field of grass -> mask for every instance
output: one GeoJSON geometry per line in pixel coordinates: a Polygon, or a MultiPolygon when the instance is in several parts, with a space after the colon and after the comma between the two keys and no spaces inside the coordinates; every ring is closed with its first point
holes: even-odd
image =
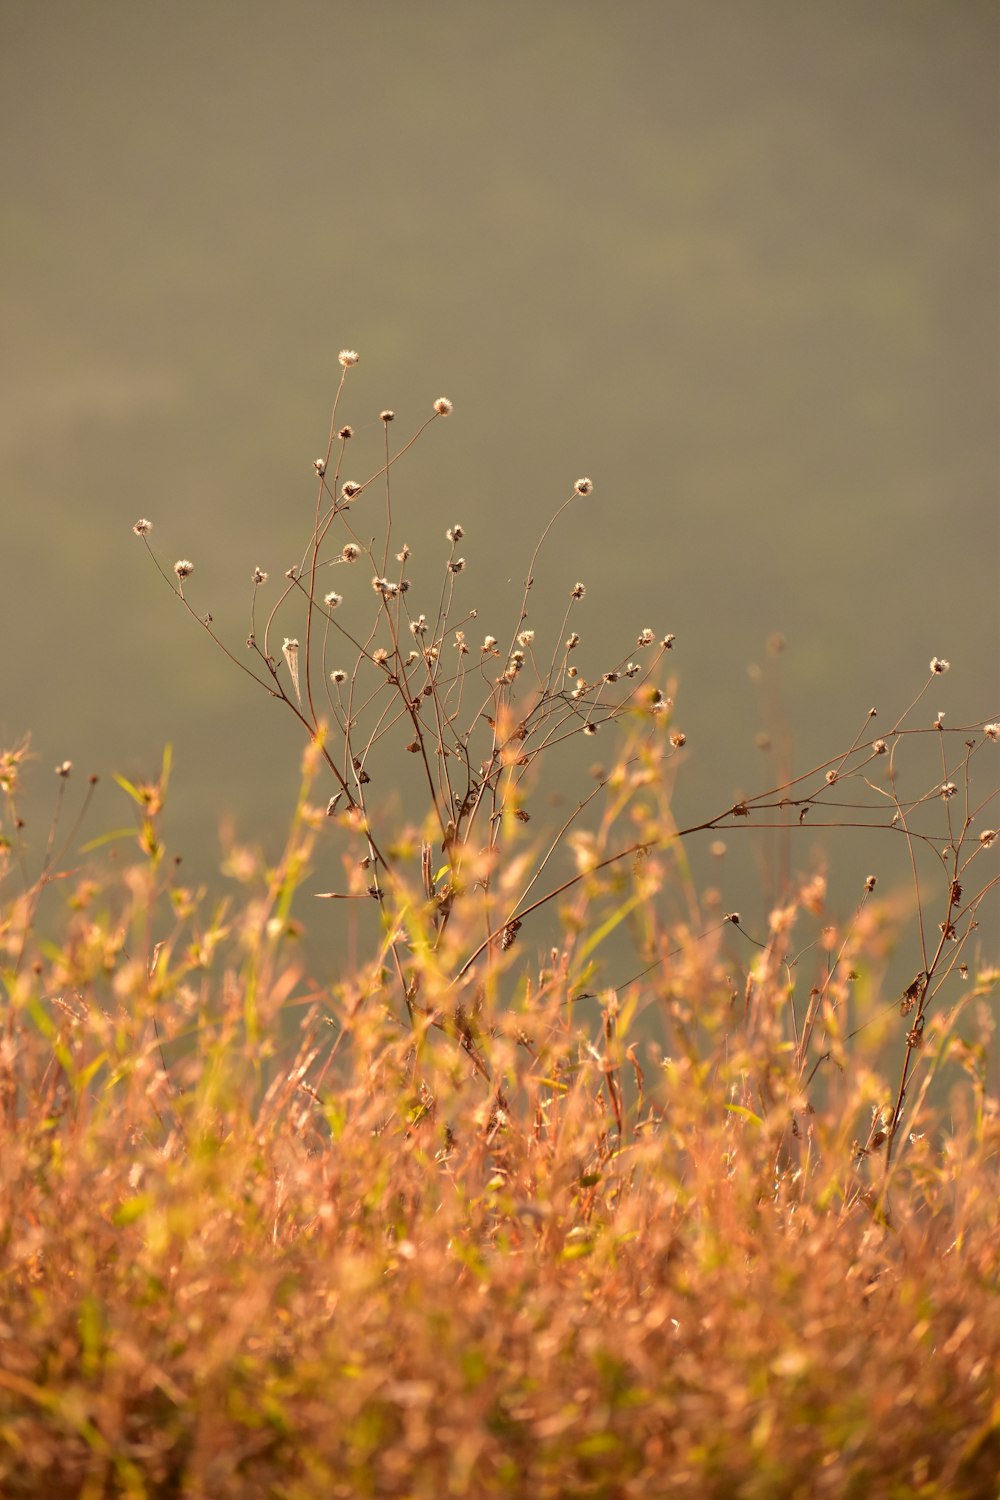
{"type": "MultiPolygon", "coordinates": [[[[685,830],[672,821],[670,793],[686,747],[665,665],[675,642],[638,621],[635,645],[600,662],[577,617],[583,583],[565,589],[560,626],[543,650],[533,624],[536,551],[508,638],[484,635],[460,600],[462,526],[454,525],[433,591],[394,534],[390,413],[372,479],[342,478],[353,435],[335,406],[306,550],[263,613],[267,574],[255,571],[247,644],[225,643],[191,599],[191,561],[156,566],[194,621],[303,726],[301,799],[280,859],[232,841],[225,854],[228,901],[185,886],[162,834],[169,765],[145,783],[118,778],[135,826],[94,839],[68,763],[57,769],[57,805],[47,846],[33,849],[17,815],[27,747],[0,757],[0,962],[4,991],[0,1061],[0,1494],[7,1496],[399,1497],[975,1497],[995,1495],[1000,1464],[1000,1110],[989,1080],[996,1016],[996,722],[947,729],[914,704],[876,737],[871,723],[821,765],[685,830]],[[848,913],[832,910],[823,870],[786,871],[763,931],[693,884],[685,844],[794,827],[882,826],[911,862],[915,922],[901,932],[897,905],[868,880],[848,913]],[[535,786],[580,771],[576,750],[600,730],[604,763],[587,769],[558,827],[533,819],[535,786]],[[302,922],[347,912],[341,969],[317,977],[302,955],[302,922]],[[896,943],[912,946],[912,981],[900,993],[885,978],[896,943]],[[338,888],[316,890],[316,850],[337,846],[338,888]],[[401,815],[389,795],[398,765],[422,791],[401,815]]],[[[579,479],[561,509],[583,502],[593,486],[579,479]]]]}

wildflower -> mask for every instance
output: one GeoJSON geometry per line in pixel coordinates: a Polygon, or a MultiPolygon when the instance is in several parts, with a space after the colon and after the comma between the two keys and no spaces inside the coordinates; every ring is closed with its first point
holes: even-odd
{"type": "Polygon", "coordinates": [[[373,653],[372,660],[378,665],[382,665],[388,660],[388,651],[384,648],[377,648],[373,653]]]}
{"type": "Polygon", "coordinates": [[[882,755],[887,753],[887,745],[885,740],[880,738],[875,740],[872,744],[872,750],[877,755],[882,755]]]}
{"type": "Polygon", "coordinates": [[[485,653],[492,653],[496,651],[498,643],[496,638],[491,635],[487,635],[484,640],[481,650],[485,653]]]}
{"type": "Polygon", "coordinates": [[[360,554],[361,550],[360,546],[355,543],[347,543],[342,549],[341,556],[344,561],[350,563],[355,561],[360,554]]]}
{"type": "Polygon", "coordinates": [[[648,628],[644,628],[640,633],[637,639],[637,644],[640,648],[648,646],[654,641],[654,634],[652,630],[648,628]]]}
{"type": "Polygon", "coordinates": [[[997,830],[991,829],[984,829],[979,836],[979,843],[984,848],[990,848],[998,838],[998,834],[997,830]]]}
{"type": "Polygon", "coordinates": [[[586,593],[586,586],[581,582],[577,582],[571,591],[571,599],[576,600],[582,600],[586,593]]]}
{"type": "Polygon", "coordinates": [[[949,670],[950,664],[948,660],[939,658],[936,656],[930,660],[930,671],[934,674],[943,674],[949,670]]]}
{"type": "Polygon", "coordinates": [[[354,437],[354,431],[353,427],[349,425],[346,425],[338,431],[338,437],[345,442],[354,437]]]}
{"type": "Polygon", "coordinates": [[[456,574],[464,570],[466,565],[466,561],[464,557],[460,557],[449,561],[447,565],[449,571],[456,574]]]}
{"type": "Polygon", "coordinates": [[[268,573],[259,567],[255,567],[252,577],[252,580],[255,585],[262,585],[268,581],[268,573]]]}
{"type": "Polygon", "coordinates": [[[991,722],[984,725],[984,733],[987,738],[993,741],[1000,741],[1000,723],[991,722]]]}
{"type": "Polygon", "coordinates": [[[356,351],[349,349],[340,350],[338,357],[340,363],[345,369],[354,365],[359,361],[359,355],[356,351]]]}
{"type": "Polygon", "coordinates": [[[461,524],[456,524],[448,529],[446,533],[447,540],[454,542],[460,541],[464,535],[464,529],[461,524]]]}
{"type": "Polygon", "coordinates": [[[342,497],[346,500],[349,500],[356,496],[361,490],[362,486],[356,482],[348,480],[343,483],[341,490],[342,497]]]}
{"type": "Polygon", "coordinates": [[[174,563],[173,570],[179,581],[181,581],[190,576],[194,570],[194,565],[190,560],[184,559],[180,559],[174,563]]]}
{"type": "Polygon", "coordinates": [[[326,463],[324,459],[319,458],[314,461],[313,465],[318,477],[322,478],[326,472],[326,463]]]}
{"type": "Polygon", "coordinates": [[[575,481],[574,489],[576,494],[582,496],[588,495],[592,492],[593,486],[592,480],[588,477],[582,477],[575,481]]]}
{"type": "Polygon", "coordinates": [[[449,398],[441,397],[436,399],[433,404],[433,408],[436,414],[443,416],[451,414],[453,407],[453,403],[449,398]]]}
{"type": "Polygon", "coordinates": [[[330,591],[324,595],[324,602],[328,608],[333,609],[337,608],[343,601],[343,596],[334,591],[330,591]]]}
{"type": "Polygon", "coordinates": [[[518,642],[523,647],[527,647],[533,642],[535,635],[535,630],[524,630],[518,634],[518,642]]]}
{"type": "Polygon", "coordinates": [[[390,409],[384,409],[379,413],[380,420],[385,424],[392,422],[395,418],[395,412],[390,409]]]}
{"type": "Polygon", "coordinates": [[[330,672],[331,681],[338,686],[346,680],[346,672],[341,669],[336,669],[330,672]]]}
{"type": "Polygon", "coordinates": [[[153,523],[149,520],[141,517],[133,526],[132,531],[138,536],[142,537],[148,535],[153,528],[153,523]]]}
{"type": "Polygon", "coordinates": [[[67,759],[55,767],[55,774],[62,779],[68,778],[72,769],[72,761],[67,759]]]}

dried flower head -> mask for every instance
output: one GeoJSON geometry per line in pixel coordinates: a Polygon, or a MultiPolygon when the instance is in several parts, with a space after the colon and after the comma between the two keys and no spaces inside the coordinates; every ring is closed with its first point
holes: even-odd
{"type": "Polygon", "coordinates": [[[588,477],[582,477],[575,481],[574,489],[576,494],[582,496],[590,494],[593,488],[592,480],[588,477]]]}
{"type": "Polygon", "coordinates": [[[644,628],[640,633],[637,639],[637,644],[640,648],[648,646],[652,644],[654,640],[654,634],[652,630],[648,628],[644,628]]]}
{"type": "Polygon", "coordinates": [[[675,635],[671,633],[662,638],[660,645],[662,649],[668,650],[672,649],[675,639],[675,635]]]}
{"type": "Polygon", "coordinates": [[[979,843],[984,848],[989,848],[995,843],[998,837],[998,831],[993,829],[984,829],[979,836],[979,843]]]}
{"type": "Polygon", "coordinates": [[[317,458],[314,462],[313,466],[319,478],[321,478],[326,474],[326,461],[322,458],[317,458]]]}
{"type": "Polygon", "coordinates": [[[447,530],[446,535],[448,541],[453,542],[460,541],[464,535],[464,529],[461,524],[456,524],[447,530]]]}
{"type": "Polygon", "coordinates": [[[956,784],[950,781],[946,781],[939,787],[939,794],[946,800],[952,798],[955,794],[957,790],[956,784]]]}
{"type": "Polygon", "coordinates": [[[426,616],[422,613],[415,619],[410,621],[409,630],[415,637],[426,632],[426,616]]]}
{"type": "Polygon", "coordinates": [[[629,661],[625,668],[625,675],[630,678],[637,676],[641,670],[640,665],[633,661],[629,661]]]}
{"type": "Polygon", "coordinates": [[[687,737],[685,733],[678,730],[673,730],[670,735],[670,743],[675,748],[682,748],[686,743],[687,737]]]}
{"type": "Polygon", "coordinates": [[[437,415],[446,416],[452,413],[453,407],[453,403],[448,397],[438,397],[433,404],[433,410],[437,415]]]}
{"type": "Polygon", "coordinates": [[[395,412],[391,409],[383,409],[379,415],[380,420],[385,424],[392,422],[395,418],[395,412]]]}
{"type": "Polygon", "coordinates": [[[397,562],[404,563],[411,557],[411,550],[408,544],[404,544],[400,551],[395,554],[397,562]]]}
{"type": "Polygon", "coordinates": [[[948,671],[950,666],[950,661],[935,656],[931,660],[929,665],[931,673],[940,675],[948,671]]]}
{"type": "Polygon", "coordinates": [[[1000,723],[991,722],[984,725],[984,733],[987,738],[993,741],[1000,741],[1000,723]]]}
{"type": "Polygon", "coordinates": [[[344,425],[338,432],[339,439],[346,442],[355,436],[353,427],[349,425],[344,425]]]}
{"type": "Polygon", "coordinates": [[[343,596],[331,590],[324,595],[324,602],[328,608],[333,609],[337,608],[343,601],[343,596]]]}
{"type": "Polygon", "coordinates": [[[875,875],[869,875],[865,881],[865,889],[867,893],[873,892],[876,886],[877,878],[875,875]]]}
{"type": "Polygon", "coordinates": [[[341,669],[336,669],[330,672],[330,680],[336,685],[342,684],[346,679],[346,672],[341,669]]]}
{"type": "Polygon", "coordinates": [[[826,772],[825,779],[828,785],[834,785],[839,779],[839,772],[835,769],[831,769],[826,772]]]}
{"type": "Polygon", "coordinates": [[[359,494],[362,488],[360,484],[356,482],[348,480],[343,483],[341,489],[342,496],[345,500],[349,500],[359,494]]]}
{"type": "Polygon", "coordinates": [[[571,590],[571,599],[576,600],[582,600],[586,593],[586,587],[583,583],[578,581],[571,590]]]}
{"type": "Polygon", "coordinates": [[[70,776],[72,769],[72,761],[67,759],[55,767],[55,774],[64,780],[70,776]]]}
{"type": "Polygon", "coordinates": [[[464,570],[466,565],[466,561],[464,557],[460,557],[449,561],[447,565],[449,571],[457,574],[464,570]]]}
{"type": "Polygon", "coordinates": [[[359,361],[359,355],[356,351],[349,349],[340,350],[338,357],[340,363],[345,369],[354,365],[359,361]]]}
{"type": "Polygon", "coordinates": [[[887,753],[887,745],[885,740],[880,738],[875,740],[872,744],[872,750],[877,755],[883,755],[887,753]]]}
{"type": "Polygon", "coordinates": [[[141,537],[149,534],[153,528],[153,523],[149,520],[141,517],[133,526],[132,530],[136,535],[141,537]]]}
{"type": "Polygon", "coordinates": [[[267,572],[259,567],[255,567],[252,577],[253,585],[261,585],[267,582],[269,576],[267,572]]]}
{"type": "Polygon", "coordinates": [[[180,559],[173,565],[173,570],[178,579],[182,581],[193,573],[194,569],[194,565],[190,560],[184,559],[180,559]]]}
{"type": "Polygon", "coordinates": [[[299,642],[296,638],[285,638],[283,645],[282,652],[288,667],[297,699],[301,702],[298,662],[299,642]]]}
{"type": "Polygon", "coordinates": [[[346,543],[342,549],[341,554],[343,561],[350,563],[355,561],[361,553],[361,549],[359,545],[355,543],[346,543]]]}
{"type": "Polygon", "coordinates": [[[585,735],[592,736],[596,735],[598,729],[597,725],[589,721],[582,726],[582,731],[585,735]]]}
{"type": "Polygon", "coordinates": [[[535,637],[535,631],[532,629],[527,629],[520,632],[517,638],[520,646],[525,647],[529,646],[533,641],[535,637]]]}
{"type": "Polygon", "coordinates": [[[382,665],[388,660],[388,651],[384,648],[377,648],[373,653],[372,660],[378,665],[382,665]]]}
{"type": "Polygon", "coordinates": [[[486,653],[492,653],[496,652],[498,644],[497,639],[491,635],[487,635],[484,640],[481,650],[486,653]]]}

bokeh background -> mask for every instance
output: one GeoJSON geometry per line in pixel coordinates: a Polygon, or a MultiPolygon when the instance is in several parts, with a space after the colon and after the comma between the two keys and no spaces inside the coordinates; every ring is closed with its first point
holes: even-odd
{"type": "MultiPolygon", "coordinates": [[[[455,401],[396,478],[402,536],[430,552],[456,519],[466,528],[467,598],[505,635],[539,527],[582,473],[596,484],[544,555],[538,583],[558,595],[585,579],[591,632],[625,650],[641,626],[677,633],[678,719],[690,738],[677,813],[686,822],[768,783],[760,692],[747,669],[761,663],[803,769],[848,744],[873,703],[890,722],[922,685],[932,654],[953,663],[925,706],[955,724],[999,714],[998,46],[1000,14],[992,0],[731,0],[509,0],[504,4],[267,0],[20,4],[0,3],[1,218],[0,467],[4,742],[30,731],[38,762],[30,816],[42,823],[62,758],[103,777],[89,833],[120,823],[127,808],[109,773],[154,774],[166,740],[175,748],[169,841],[195,875],[214,878],[220,818],[276,850],[298,789],[300,741],[292,724],[209,646],[154,574],[130,525],[147,515],[160,556],[195,561],[189,597],[241,649],[253,566],[279,576],[303,551],[342,346],[361,351],[342,414],[355,425],[358,477],[376,467],[382,405],[398,411],[394,435],[412,431],[441,393],[455,401]],[[767,656],[773,632],[788,641],[780,659],[767,656]]],[[[854,891],[884,846],[850,849],[844,887],[854,891]]],[[[727,905],[751,900],[734,872],[727,905]]],[[[806,832],[795,862],[817,857],[806,832]]]]}

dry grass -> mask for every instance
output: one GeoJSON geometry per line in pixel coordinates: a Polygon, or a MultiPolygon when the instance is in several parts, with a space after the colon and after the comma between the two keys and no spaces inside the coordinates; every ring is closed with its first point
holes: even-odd
{"type": "MultiPolygon", "coordinates": [[[[387,444],[375,477],[347,493],[338,462],[350,442],[335,410],[309,544],[259,635],[254,580],[249,673],[302,723],[307,743],[300,806],[278,863],[233,844],[225,864],[239,895],[221,908],[180,885],[160,831],[167,778],[122,785],[135,805],[138,854],[61,876],[78,827],[60,832],[70,767],[60,767],[58,817],[34,868],[16,817],[24,748],[0,761],[5,802],[0,950],[5,991],[0,1172],[0,1492],[12,1496],[568,1496],[990,1496],[1000,1464],[998,1181],[1000,1114],[987,1084],[997,976],[975,945],[997,881],[977,769],[1000,730],[916,725],[913,706],[874,744],[864,733],[818,768],[680,831],[670,817],[670,791],[685,738],[673,719],[674,684],[659,680],[670,637],[652,635],[586,680],[569,613],[544,653],[528,624],[533,558],[519,618],[504,643],[472,647],[456,596],[457,535],[426,618],[410,602],[408,548],[390,574],[394,456],[387,444]],[[821,872],[787,880],[763,931],[694,890],[682,852],[689,836],[799,825],[881,825],[913,864],[915,977],[902,997],[881,990],[894,921],[870,882],[846,920],[830,911],[821,872]],[[300,957],[300,896],[321,839],[341,849],[344,899],[368,948],[349,970],[317,983],[300,957]],[[532,786],[598,723],[619,740],[560,829],[529,824],[532,786]],[[388,812],[394,748],[421,769],[427,807],[407,820],[388,812]],[[323,600],[331,567],[364,586],[370,619],[323,600]],[[384,526],[377,545],[353,524],[362,499],[382,487],[384,526]],[[301,624],[274,652],[277,610],[299,606],[301,624]],[[598,964],[611,939],[629,977],[612,982],[598,964]]],[[[160,571],[192,614],[188,565],[160,571]]]]}

